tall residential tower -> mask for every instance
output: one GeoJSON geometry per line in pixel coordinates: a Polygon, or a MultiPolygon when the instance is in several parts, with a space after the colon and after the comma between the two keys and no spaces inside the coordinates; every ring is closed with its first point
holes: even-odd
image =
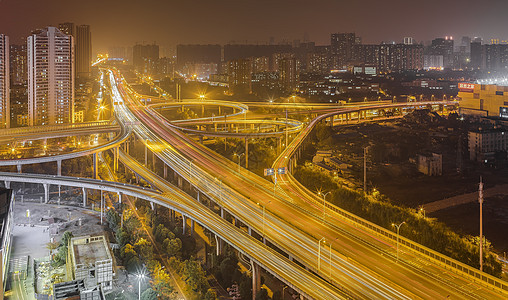
{"type": "Polygon", "coordinates": [[[33,32],[27,39],[28,73],[28,112],[29,126],[68,123],[72,122],[73,118],[74,90],[74,44],[72,36],[66,35],[54,27],[50,27],[33,32]]]}
{"type": "Polygon", "coordinates": [[[7,35],[0,34],[0,128],[10,128],[10,76],[9,67],[10,63],[9,56],[10,51],[9,44],[9,39],[7,35]]]}

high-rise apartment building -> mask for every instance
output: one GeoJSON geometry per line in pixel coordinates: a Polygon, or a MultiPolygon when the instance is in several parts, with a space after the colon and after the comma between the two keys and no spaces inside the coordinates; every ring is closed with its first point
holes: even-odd
{"type": "Polygon", "coordinates": [[[298,60],[294,57],[289,58],[284,58],[280,60],[279,65],[279,73],[280,85],[283,92],[288,93],[296,93],[298,88],[299,79],[298,60]]]}
{"type": "Polygon", "coordinates": [[[10,50],[9,43],[9,37],[3,34],[0,34],[0,128],[10,128],[10,74],[9,69],[10,65],[9,54],[10,50]]]}
{"type": "Polygon", "coordinates": [[[157,64],[159,57],[159,46],[155,44],[149,45],[144,45],[136,44],[133,48],[133,64],[136,69],[142,73],[149,74],[153,73],[156,69],[157,64]]]}
{"type": "Polygon", "coordinates": [[[26,44],[21,45],[10,45],[10,57],[11,85],[23,85],[27,84],[27,57],[26,44]]]}
{"type": "Polygon", "coordinates": [[[75,36],[75,59],[76,73],[77,77],[82,78],[89,78],[91,75],[92,49],[92,44],[90,26],[88,25],[79,25],[75,27],[76,31],[75,36]]]}
{"type": "Polygon", "coordinates": [[[430,47],[430,55],[442,55],[443,57],[443,61],[445,69],[446,68],[451,68],[453,65],[454,42],[454,41],[452,37],[446,37],[444,38],[437,38],[433,40],[432,39],[432,43],[430,47]]]}
{"type": "Polygon", "coordinates": [[[76,25],[73,23],[68,22],[64,23],[59,23],[58,28],[63,34],[72,36],[74,40],[75,62],[75,76],[79,78],[89,78],[91,75],[92,49],[92,44],[90,26],[88,25],[76,25]]]}
{"type": "Polygon", "coordinates": [[[30,126],[66,123],[72,122],[73,118],[74,94],[74,41],[72,36],[66,35],[54,27],[50,27],[33,32],[27,39],[28,73],[28,117],[30,126]]]}
{"type": "Polygon", "coordinates": [[[60,23],[58,26],[58,28],[63,34],[68,35],[75,37],[76,29],[75,24],[70,22],[65,22],[67,23],[60,23]]]}
{"type": "Polygon", "coordinates": [[[357,40],[355,33],[335,33],[331,35],[331,50],[333,65],[332,67],[336,69],[342,69],[346,67],[349,62],[353,59],[354,55],[354,46],[357,40]]]}
{"type": "Polygon", "coordinates": [[[227,71],[229,87],[230,91],[234,93],[251,93],[251,89],[252,69],[251,71],[252,64],[249,59],[236,59],[228,62],[227,65],[227,71]]]}

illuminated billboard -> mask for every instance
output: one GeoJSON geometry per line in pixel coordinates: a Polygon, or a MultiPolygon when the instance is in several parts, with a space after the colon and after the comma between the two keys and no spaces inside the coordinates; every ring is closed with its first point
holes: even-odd
{"type": "Polygon", "coordinates": [[[460,83],[459,82],[458,87],[461,92],[473,92],[474,90],[475,84],[469,83],[460,83]]]}

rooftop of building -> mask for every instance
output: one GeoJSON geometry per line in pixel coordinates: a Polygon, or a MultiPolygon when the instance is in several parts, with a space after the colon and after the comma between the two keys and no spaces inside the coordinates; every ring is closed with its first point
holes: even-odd
{"type": "Polygon", "coordinates": [[[111,259],[110,251],[109,250],[104,236],[98,236],[90,237],[84,237],[72,238],[71,241],[75,263],[77,265],[81,264],[86,266],[93,265],[98,261],[102,261],[106,260],[111,259]]]}

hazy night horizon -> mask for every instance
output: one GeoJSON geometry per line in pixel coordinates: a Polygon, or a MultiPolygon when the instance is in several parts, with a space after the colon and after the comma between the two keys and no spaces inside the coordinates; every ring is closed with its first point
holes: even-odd
{"type": "Polygon", "coordinates": [[[508,20],[502,16],[508,9],[508,1],[485,1],[466,4],[462,1],[427,1],[419,5],[411,1],[358,1],[354,2],[325,0],[311,1],[159,1],[100,1],[94,0],[83,2],[27,0],[23,1],[3,0],[0,4],[0,30],[12,37],[14,43],[21,43],[20,38],[27,36],[32,29],[67,22],[90,25],[94,35],[93,46],[95,51],[104,51],[111,46],[130,46],[136,43],[157,43],[163,46],[172,47],[178,44],[224,44],[232,42],[243,43],[267,43],[272,36],[276,42],[308,39],[320,45],[328,44],[330,34],[337,32],[354,32],[363,39],[363,43],[400,42],[405,36],[411,36],[418,42],[427,42],[436,37],[453,36],[456,40],[463,36],[480,36],[486,39],[494,38],[507,39],[508,33],[502,28],[508,28],[508,20]]]}

